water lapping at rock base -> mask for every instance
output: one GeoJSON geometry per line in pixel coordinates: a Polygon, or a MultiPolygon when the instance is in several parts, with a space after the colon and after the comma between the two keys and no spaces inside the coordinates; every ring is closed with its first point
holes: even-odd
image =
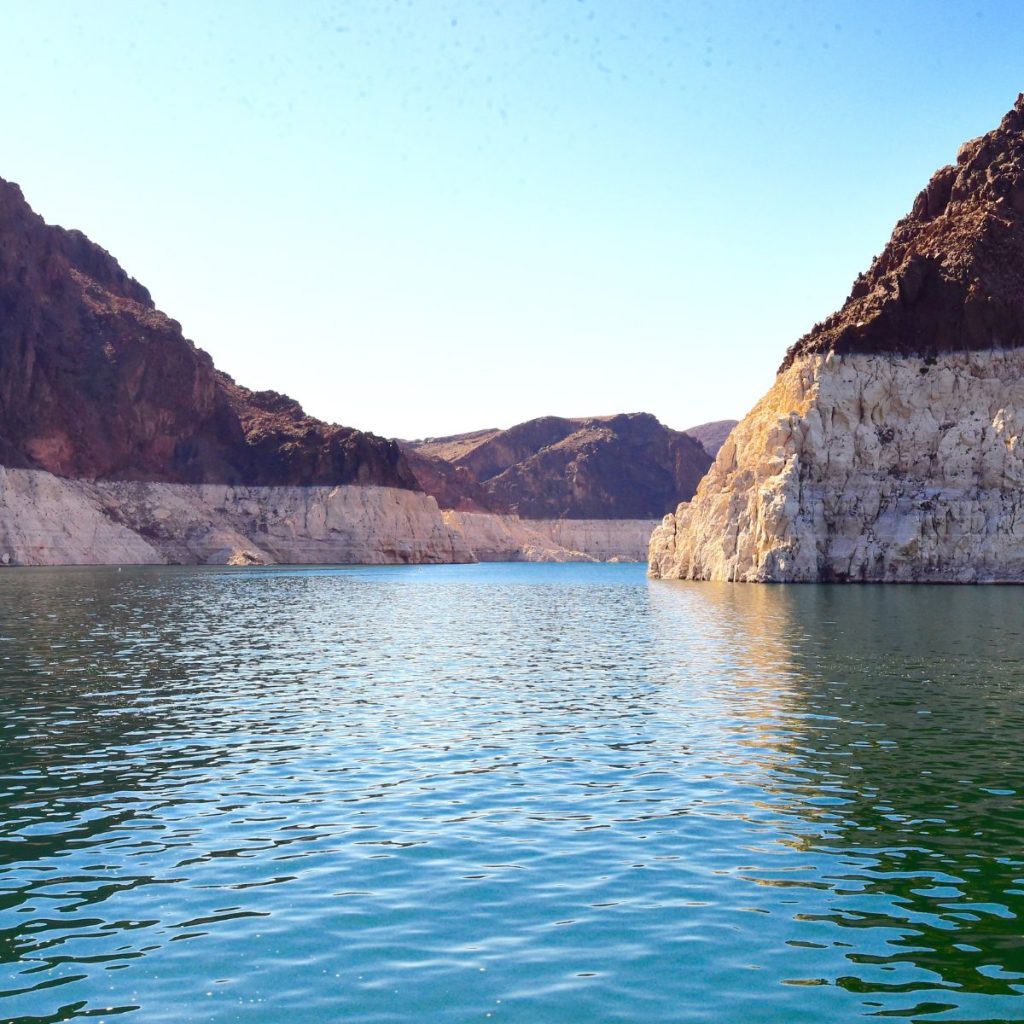
{"type": "Polygon", "coordinates": [[[0,723],[5,777],[0,792],[0,998],[4,1021],[148,1024],[405,1024],[590,1024],[768,1024],[1024,1021],[1024,816],[1024,703],[1019,699],[1024,640],[1016,607],[997,588],[757,587],[646,581],[640,565],[502,565],[409,567],[34,569],[0,574],[0,723]]]}

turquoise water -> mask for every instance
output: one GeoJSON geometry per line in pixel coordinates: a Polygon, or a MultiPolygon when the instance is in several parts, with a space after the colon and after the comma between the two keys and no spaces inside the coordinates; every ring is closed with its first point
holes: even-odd
{"type": "Polygon", "coordinates": [[[11,1021],[284,1022],[813,1022],[895,1018],[928,1021],[1024,1020],[1024,701],[1024,625],[1018,588],[767,587],[647,582],[642,566],[485,566],[364,569],[60,569],[0,571],[0,1019],[11,1021]]]}

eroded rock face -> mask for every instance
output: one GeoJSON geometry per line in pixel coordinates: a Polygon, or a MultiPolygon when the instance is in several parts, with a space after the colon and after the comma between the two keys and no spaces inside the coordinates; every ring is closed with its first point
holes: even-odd
{"type": "Polygon", "coordinates": [[[650,572],[659,577],[768,582],[858,581],[983,582],[1024,580],[1024,349],[994,352],[960,352],[934,357],[888,355],[800,356],[781,373],[774,387],[730,436],[692,503],[682,505],[651,535],[650,572]]]}
{"type": "Polygon", "coordinates": [[[296,564],[351,563],[370,564],[464,562],[476,560],[460,535],[447,528],[433,498],[407,489],[355,485],[332,487],[256,487],[237,485],[187,485],[134,481],[92,481],[61,478],[41,471],[0,468],[0,559],[14,565],[103,564],[296,564]]]}
{"type": "Polygon", "coordinates": [[[693,500],[666,518],[650,538],[650,571],[653,576],[746,581],[876,581],[983,582],[1024,580],[1024,95],[996,130],[963,146],[956,165],[937,172],[882,254],[856,283],[843,309],[791,348],[773,388],[729,436],[693,500]]]}
{"type": "Polygon", "coordinates": [[[419,451],[409,442],[400,442],[403,452],[420,488],[435,498],[441,508],[470,512],[501,512],[501,505],[482,486],[468,467],[419,451]]]}
{"type": "Polygon", "coordinates": [[[640,413],[582,419],[544,417],[504,430],[489,430],[420,442],[403,442],[421,487],[434,495],[443,507],[466,511],[489,511],[532,519],[654,519],[692,495],[711,460],[701,445],[687,434],[666,428],[653,415],[640,413]]]}
{"type": "Polygon", "coordinates": [[[30,209],[17,185],[0,180],[0,466],[42,469],[64,477],[261,485],[362,483],[416,489],[415,480],[395,442],[307,417],[297,403],[273,392],[249,392],[215,369],[209,356],[183,337],[179,324],[156,309],[146,289],[125,273],[112,256],[80,233],[48,225],[30,209]]]}
{"type": "Polygon", "coordinates": [[[216,484],[191,485],[137,481],[93,481],[63,478],[44,471],[0,468],[0,566],[96,564],[409,564],[490,561],[580,561],[643,560],[652,522],[593,521],[525,522],[515,517],[484,513],[441,512],[432,496],[406,489],[359,485],[258,487],[216,484]]]}
{"type": "Polygon", "coordinates": [[[601,519],[597,520],[567,519],[550,520],[524,519],[514,515],[452,511],[444,511],[445,522],[461,535],[478,561],[537,561],[640,562],[646,559],[649,538],[656,523],[649,520],[601,519]]]}

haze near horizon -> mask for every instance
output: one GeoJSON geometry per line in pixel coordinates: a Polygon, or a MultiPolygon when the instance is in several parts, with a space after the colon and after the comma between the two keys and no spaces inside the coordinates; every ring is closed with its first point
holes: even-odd
{"type": "Polygon", "coordinates": [[[646,410],[674,428],[743,415],[768,387],[787,346],[837,307],[935,169],[954,160],[958,144],[993,127],[1024,86],[1018,43],[1024,11],[1009,2],[939,9],[927,3],[882,4],[524,3],[513,7],[464,3],[220,4],[132,5],[118,2],[3,6],[8,45],[0,79],[8,97],[1,176],[20,183],[31,206],[49,222],[79,228],[112,253],[220,367],[249,387],[286,391],[316,416],[394,437],[440,436],[552,415],[577,416],[646,410]]]}

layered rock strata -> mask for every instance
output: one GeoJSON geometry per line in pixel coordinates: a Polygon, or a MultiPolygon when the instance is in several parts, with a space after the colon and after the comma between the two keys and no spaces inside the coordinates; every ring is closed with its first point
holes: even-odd
{"type": "Polygon", "coordinates": [[[657,522],[649,520],[566,519],[552,520],[523,519],[517,516],[472,512],[444,511],[445,522],[462,536],[478,561],[645,561],[650,534],[657,522]]]}
{"type": "Polygon", "coordinates": [[[962,146],[955,166],[940,169],[898,226],[884,252],[856,282],[844,307],[791,348],[773,388],[728,437],[691,503],[684,503],[654,531],[648,553],[653,576],[748,581],[1024,582],[1024,95],[995,131],[962,146]]]}
{"type": "MultiPolygon", "coordinates": [[[[447,524],[395,442],[309,417],[296,402],[273,391],[251,392],[215,368],[209,356],[183,336],[180,325],[155,307],[148,291],[83,234],[47,224],[27,205],[18,186],[0,180],[0,564],[163,563],[381,563],[474,561],[468,533],[485,557],[586,559],[640,555],[635,526],[578,531],[565,544],[556,539],[557,529],[522,530],[513,517],[447,524]]],[[[416,457],[428,489],[481,513],[497,507],[465,467],[416,457]]]]}
{"type": "Polygon", "coordinates": [[[442,513],[433,497],[406,489],[358,485],[262,487],[214,484],[183,485],[159,482],[70,480],[42,471],[0,468],[0,565],[153,564],[386,564],[491,561],[575,561],[640,560],[651,523],[586,522],[522,524],[515,516],[442,513]]]}
{"type": "Polygon", "coordinates": [[[473,555],[459,535],[446,527],[432,497],[400,488],[348,486],[328,487],[258,487],[235,485],[179,485],[155,482],[66,480],[40,471],[0,469],[0,558],[11,564],[137,564],[408,563],[474,561],[473,555]]]}
{"type": "Polygon", "coordinates": [[[666,518],[651,537],[650,566],[653,576],[742,581],[881,581],[980,582],[1024,580],[1024,350],[950,353],[936,358],[881,355],[805,355],[792,362],[749,416],[731,433],[694,501],[666,518]]]}

